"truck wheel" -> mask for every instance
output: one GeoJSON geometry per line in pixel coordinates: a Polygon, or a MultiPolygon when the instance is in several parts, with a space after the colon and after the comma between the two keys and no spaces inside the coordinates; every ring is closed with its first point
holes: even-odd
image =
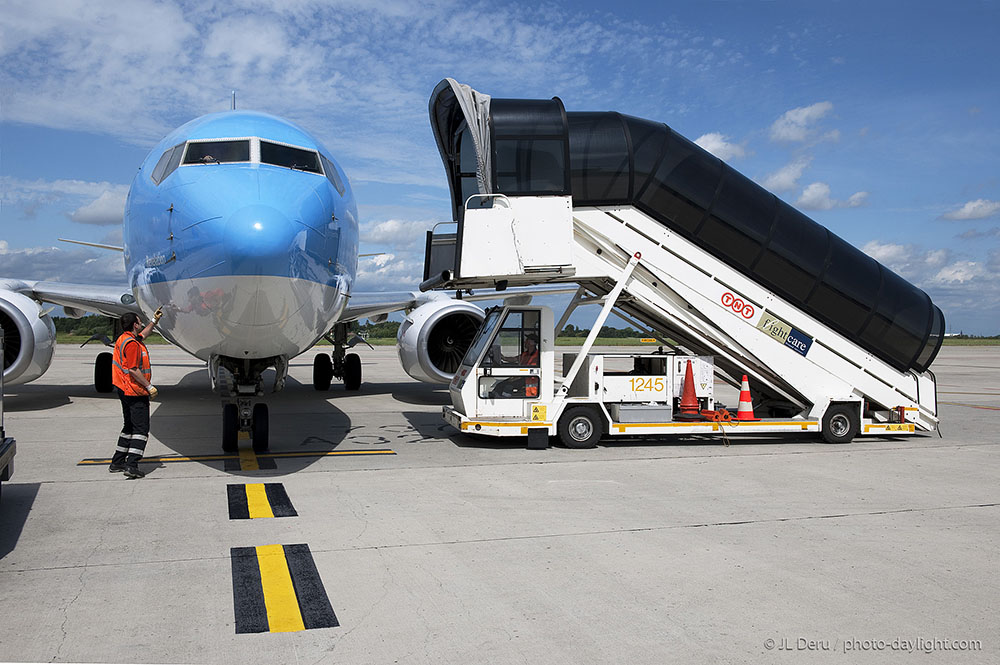
{"type": "Polygon", "coordinates": [[[857,406],[849,404],[832,404],[828,408],[822,420],[822,437],[828,443],[840,444],[850,442],[859,431],[859,419],[857,406]]]}
{"type": "Polygon", "coordinates": [[[559,422],[558,433],[561,441],[566,447],[581,449],[595,447],[602,435],[602,421],[595,411],[587,407],[570,407],[563,415],[559,422]]]}

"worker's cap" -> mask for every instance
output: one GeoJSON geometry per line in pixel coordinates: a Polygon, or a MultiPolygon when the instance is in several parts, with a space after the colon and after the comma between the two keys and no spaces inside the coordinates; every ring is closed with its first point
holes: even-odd
{"type": "Polygon", "coordinates": [[[528,334],[524,339],[533,341],[537,344],[539,342],[539,338],[536,334],[532,333],[528,334]]]}

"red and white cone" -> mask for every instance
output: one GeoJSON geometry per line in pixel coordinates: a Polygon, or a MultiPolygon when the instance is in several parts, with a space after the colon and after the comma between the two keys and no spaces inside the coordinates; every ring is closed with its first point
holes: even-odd
{"type": "Polygon", "coordinates": [[[675,417],[680,420],[699,420],[703,419],[700,411],[700,404],[695,389],[692,362],[688,359],[682,390],[682,396],[679,405],[679,412],[675,417]]]}
{"type": "Polygon", "coordinates": [[[743,374],[742,378],[741,389],[736,420],[741,421],[759,421],[760,419],[755,417],[753,412],[752,401],[749,388],[749,384],[747,376],[743,374]]]}

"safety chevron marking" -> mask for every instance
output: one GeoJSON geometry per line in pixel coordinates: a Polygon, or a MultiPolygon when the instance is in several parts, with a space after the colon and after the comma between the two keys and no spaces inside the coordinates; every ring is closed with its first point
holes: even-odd
{"type": "Polygon", "coordinates": [[[227,484],[229,513],[230,519],[251,519],[281,517],[296,517],[297,514],[282,484],[278,483],[257,484],[227,484]]]}
{"type": "Polygon", "coordinates": [[[232,574],[236,633],[293,632],[316,628],[338,627],[339,623],[327,596],[309,548],[307,544],[295,544],[231,548],[232,574]]]}

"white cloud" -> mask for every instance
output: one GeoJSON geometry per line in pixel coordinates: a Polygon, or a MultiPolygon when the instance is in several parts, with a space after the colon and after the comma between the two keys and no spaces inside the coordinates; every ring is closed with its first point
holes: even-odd
{"type": "Polygon", "coordinates": [[[925,291],[944,313],[949,331],[961,329],[972,334],[994,335],[1000,332],[1000,251],[991,252],[987,261],[977,261],[958,256],[949,249],[926,249],[916,245],[876,241],[870,241],[861,249],[890,269],[925,291]]]}
{"type": "MultiPolygon", "coordinates": [[[[67,0],[57,3],[7,0],[0,32],[0,89],[4,90],[4,121],[107,134],[146,146],[179,124],[203,113],[228,109],[229,91],[236,88],[240,107],[275,113],[302,124],[326,143],[349,173],[360,173],[366,180],[443,187],[446,181],[427,124],[427,98],[433,84],[449,75],[498,96],[548,98],[554,93],[608,107],[621,93],[613,87],[627,68],[633,81],[661,79],[665,70],[677,77],[731,66],[742,57],[733,45],[721,45],[677,23],[626,21],[550,5],[464,4],[451,0],[415,4],[399,1],[373,3],[240,0],[183,4],[176,0],[137,0],[124,4],[98,0],[67,0]],[[489,31],[468,28],[488,24],[489,31]]],[[[680,104],[657,101],[649,114],[673,114],[680,104]]]]}
{"type": "Polygon", "coordinates": [[[834,208],[851,207],[859,207],[865,204],[868,196],[868,192],[858,192],[852,195],[845,201],[836,200],[830,196],[831,190],[828,184],[821,182],[816,182],[806,186],[795,205],[804,210],[829,210],[834,208]]]}
{"type": "Polygon", "coordinates": [[[997,214],[1000,209],[1000,201],[993,201],[982,199],[977,199],[966,203],[960,208],[945,214],[942,217],[949,220],[975,220],[987,218],[997,214]]]}
{"type": "Polygon", "coordinates": [[[96,225],[113,225],[122,223],[124,211],[126,194],[118,192],[104,191],[97,199],[88,204],[81,207],[69,214],[71,220],[78,223],[96,225]]]}
{"type": "Polygon", "coordinates": [[[744,146],[730,142],[727,137],[719,133],[707,133],[695,140],[695,143],[718,158],[724,161],[734,161],[742,158],[746,156],[746,151],[744,146]]]}
{"type": "Polygon", "coordinates": [[[422,253],[418,258],[412,251],[409,257],[398,256],[391,253],[374,257],[366,257],[359,260],[356,287],[358,291],[376,291],[397,290],[401,288],[416,288],[423,276],[423,258],[422,253]]]}
{"type": "Polygon", "coordinates": [[[407,248],[424,239],[427,230],[432,228],[435,222],[417,221],[407,221],[395,219],[391,219],[363,227],[361,231],[361,240],[368,243],[379,244],[387,244],[393,247],[407,248]]]}
{"type": "Polygon", "coordinates": [[[787,165],[765,177],[761,184],[764,188],[774,192],[780,193],[794,190],[798,188],[798,180],[812,161],[810,157],[804,157],[795,160],[787,165]]]}
{"type": "Polygon", "coordinates": [[[833,104],[827,100],[809,106],[792,109],[786,112],[773,123],[770,129],[770,136],[772,140],[780,142],[801,142],[811,137],[815,131],[813,126],[833,109],[833,104]]]}
{"type": "Polygon", "coordinates": [[[980,231],[981,230],[971,229],[964,232],[957,237],[968,240],[969,239],[990,238],[995,237],[1000,238],[1000,227],[992,227],[992,228],[980,231]]]}
{"type": "Polygon", "coordinates": [[[64,197],[74,197],[85,198],[93,200],[107,193],[124,198],[128,189],[127,185],[114,184],[105,181],[99,182],[66,179],[50,181],[40,179],[31,181],[4,176],[0,176],[0,190],[4,201],[10,203],[25,204],[54,201],[64,197]]]}
{"type": "Polygon", "coordinates": [[[931,283],[952,284],[962,284],[987,275],[987,271],[984,265],[980,263],[971,261],[957,261],[943,267],[940,271],[931,278],[931,283]]]}
{"type": "Polygon", "coordinates": [[[87,284],[125,284],[125,277],[123,259],[119,252],[82,249],[66,250],[55,247],[42,247],[11,249],[6,241],[0,241],[0,254],[3,258],[3,272],[5,277],[30,280],[40,280],[87,284]]]}
{"type": "Polygon", "coordinates": [[[853,208],[862,206],[866,204],[869,193],[862,191],[854,194],[849,197],[845,206],[853,208]]]}

